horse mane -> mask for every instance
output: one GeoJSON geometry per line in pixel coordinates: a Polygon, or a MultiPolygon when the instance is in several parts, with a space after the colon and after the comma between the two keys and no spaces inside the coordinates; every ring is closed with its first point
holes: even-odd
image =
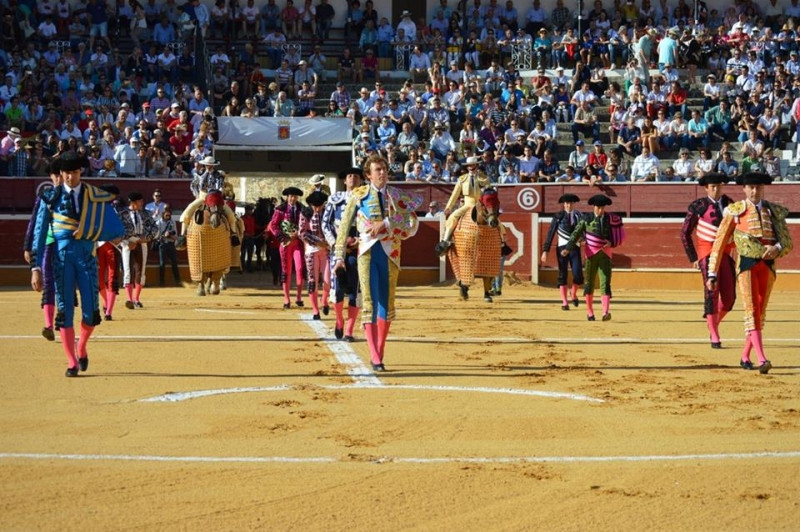
{"type": "Polygon", "coordinates": [[[274,207],[271,201],[267,198],[262,197],[257,200],[253,215],[257,225],[266,226],[271,219],[274,211],[274,207]]]}

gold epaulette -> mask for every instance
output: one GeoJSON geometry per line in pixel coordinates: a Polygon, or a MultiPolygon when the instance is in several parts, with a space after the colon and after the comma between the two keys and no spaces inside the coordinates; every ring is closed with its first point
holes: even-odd
{"type": "Polygon", "coordinates": [[[735,216],[741,215],[742,213],[746,211],[746,201],[740,201],[729,204],[726,209],[729,213],[735,216]]]}

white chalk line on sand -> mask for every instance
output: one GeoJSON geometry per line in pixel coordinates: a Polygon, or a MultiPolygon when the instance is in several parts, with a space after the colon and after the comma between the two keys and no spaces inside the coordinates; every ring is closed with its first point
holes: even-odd
{"type": "Polygon", "coordinates": [[[296,390],[320,389],[341,391],[354,390],[381,390],[385,391],[406,390],[446,392],[462,392],[496,394],[564,399],[595,403],[604,403],[605,401],[601,399],[578,394],[513,388],[473,387],[438,385],[424,385],[386,384],[380,381],[376,384],[361,380],[352,384],[336,385],[296,385],[283,385],[264,387],[249,387],[227,388],[181,392],[171,392],[138,400],[138,402],[178,402],[219,395],[246,393],[257,393],[296,390]]]}
{"type": "Polygon", "coordinates": [[[230,463],[253,464],[333,464],[362,463],[385,464],[389,463],[427,465],[462,463],[495,464],[500,463],[538,463],[561,464],[588,463],[653,462],[785,459],[800,458],[800,451],[768,451],[765,452],[667,455],[597,456],[529,456],[507,457],[402,457],[380,456],[362,460],[350,457],[335,457],[243,456],[239,457],[139,455],[32,453],[0,453],[0,459],[9,460],[84,461],[162,462],[183,463],[230,463]]]}
{"type": "Polygon", "coordinates": [[[229,310],[198,308],[193,309],[198,312],[214,313],[227,314],[237,314],[252,315],[256,312],[247,311],[229,310]]]}
{"type": "MultiPolygon", "coordinates": [[[[466,344],[480,343],[539,344],[551,344],[568,343],[573,344],[592,343],[615,344],[643,344],[660,343],[683,344],[708,344],[708,338],[672,338],[668,337],[656,338],[630,337],[555,337],[533,338],[511,337],[455,337],[451,338],[416,336],[389,336],[389,340],[396,342],[421,343],[466,344]]],[[[131,340],[146,341],[150,340],[167,341],[171,340],[190,341],[301,341],[310,339],[300,335],[146,335],[99,335],[92,336],[92,341],[104,341],[131,340]]],[[[42,340],[42,335],[0,335],[0,340],[42,340]]],[[[766,345],[800,343],[800,338],[769,338],[764,340],[766,345]]],[[[326,332],[324,337],[317,338],[334,344],[329,328],[322,325],[326,332]]],[[[722,343],[743,344],[743,338],[723,338],[722,343]]]]}
{"type": "Polygon", "coordinates": [[[372,388],[384,385],[373,372],[366,365],[352,348],[348,342],[344,342],[331,337],[331,330],[320,320],[313,320],[313,314],[301,314],[300,319],[316,333],[319,338],[334,355],[338,362],[342,365],[353,380],[356,386],[368,386],[372,388]]]}

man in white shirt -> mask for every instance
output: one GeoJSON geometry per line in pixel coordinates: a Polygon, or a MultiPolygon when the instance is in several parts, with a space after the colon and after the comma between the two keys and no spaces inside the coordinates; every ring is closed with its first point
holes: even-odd
{"type": "Polygon", "coordinates": [[[417,31],[416,24],[412,21],[410,11],[404,10],[401,15],[401,22],[397,25],[398,34],[400,29],[404,30],[404,36],[406,40],[413,42],[417,40],[416,37],[417,31]]]}
{"type": "Polygon", "coordinates": [[[659,159],[650,152],[649,146],[643,144],[641,154],[635,158],[631,170],[631,181],[635,182],[648,181],[655,181],[659,175],[659,159]]]}

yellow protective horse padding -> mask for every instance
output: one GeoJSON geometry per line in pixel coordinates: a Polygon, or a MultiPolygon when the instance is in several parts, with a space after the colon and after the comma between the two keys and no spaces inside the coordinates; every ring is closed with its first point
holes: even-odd
{"type": "Polygon", "coordinates": [[[204,215],[204,223],[200,226],[191,221],[187,230],[187,248],[191,279],[195,282],[202,282],[203,272],[223,271],[230,267],[232,255],[231,250],[230,232],[225,224],[220,224],[217,228],[213,228],[210,223],[210,214],[206,211],[204,215]]]}
{"type": "Polygon", "coordinates": [[[448,252],[448,257],[455,275],[458,280],[467,285],[471,284],[476,277],[493,277],[499,274],[500,270],[501,250],[501,239],[499,229],[486,225],[478,225],[469,212],[460,218],[453,235],[454,243],[448,252]]]}

